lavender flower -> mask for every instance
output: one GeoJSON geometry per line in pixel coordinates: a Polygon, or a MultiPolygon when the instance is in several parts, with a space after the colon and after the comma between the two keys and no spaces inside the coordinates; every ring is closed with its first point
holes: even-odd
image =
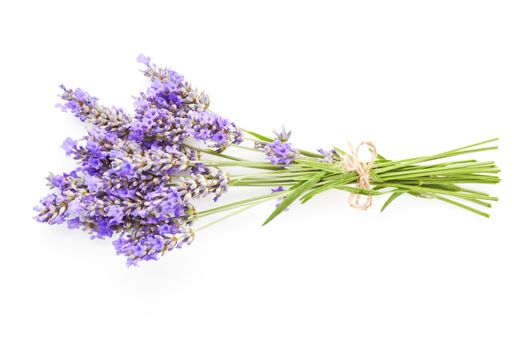
{"type": "Polygon", "coordinates": [[[291,135],[291,131],[286,132],[283,126],[282,132],[278,132],[274,131],[276,138],[272,142],[265,144],[263,150],[266,155],[267,159],[271,162],[276,165],[280,165],[289,166],[293,161],[299,157],[299,152],[292,148],[291,144],[287,142],[291,135]]]}
{"type": "Polygon", "coordinates": [[[134,234],[124,234],[113,242],[117,254],[126,256],[128,266],[136,266],[140,261],[157,260],[166,252],[175,248],[180,248],[185,244],[190,244],[194,237],[193,231],[187,225],[182,224],[178,225],[163,225],[155,227],[144,226],[141,232],[134,234]]]}
{"type": "Polygon", "coordinates": [[[177,144],[184,142],[188,135],[184,128],[185,126],[184,118],[179,117],[168,109],[160,109],[155,107],[151,107],[137,114],[136,118],[131,122],[129,139],[139,142],[146,148],[158,146],[163,146],[177,144]]]}
{"type": "Polygon", "coordinates": [[[59,87],[63,90],[61,97],[66,103],[57,106],[61,107],[63,111],[67,111],[71,112],[82,121],[85,121],[100,128],[119,133],[125,133],[128,125],[131,119],[122,109],[116,108],[108,108],[99,104],[97,98],[90,95],[86,92],[80,89],[73,90],[67,88],[63,84],[59,87]]]}
{"type": "Polygon", "coordinates": [[[205,197],[211,194],[215,195],[212,200],[217,201],[221,195],[227,191],[229,181],[227,175],[222,170],[216,169],[206,169],[205,171],[193,172],[188,176],[179,178],[176,185],[177,190],[183,198],[187,200],[201,198],[205,197]]]}
{"type": "Polygon", "coordinates": [[[188,115],[186,127],[189,135],[198,140],[204,141],[210,144],[210,147],[219,152],[224,151],[230,144],[238,144],[242,142],[243,138],[242,132],[240,130],[235,124],[220,116],[210,111],[198,112],[191,111],[188,115]]]}
{"type": "Polygon", "coordinates": [[[333,149],[332,149],[328,151],[322,149],[318,149],[318,151],[322,156],[323,154],[323,159],[322,161],[326,163],[332,163],[339,162],[341,161],[341,157],[337,151],[333,149]]]}
{"type": "Polygon", "coordinates": [[[206,94],[195,89],[189,83],[185,81],[183,76],[168,68],[159,68],[154,64],[150,64],[150,60],[143,55],[139,55],[138,61],[146,65],[146,68],[143,74],[152,80],[152,84],[145,94],[141,94],[139,105],[144,106],[145,102],[158,108],[167,109],[182,116],[189,111],[205,111],[209,105],[209,98],[206,94]]]}

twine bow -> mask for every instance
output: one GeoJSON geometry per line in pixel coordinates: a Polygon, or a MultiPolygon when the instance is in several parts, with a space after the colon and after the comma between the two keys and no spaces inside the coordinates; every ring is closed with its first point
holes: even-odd
{"type": "MultiPolygon", "coordinates": [[[[357,187],[366,190],[370,189],[370,171],[372,168],[377,157],[377,152],[375,144],[369,141],[363,141],[354,149],[351,143],[348,141],[348,146],[350,151],[349,155],[343,155],[342,161],[343,169],[347,172],[355,171],[358,176],[357,187]],[[362,163],[359,159],[359,150],[364,145],[368,146],[371,153],[370,160],[366,163],[362,163]]],[[[372,197],[369,195],[366,196],[366,203],[361,203],[362,194],[350,192],[348,202],[351,207],[363,210],[367,210],[372,204],[372,197]]]]}

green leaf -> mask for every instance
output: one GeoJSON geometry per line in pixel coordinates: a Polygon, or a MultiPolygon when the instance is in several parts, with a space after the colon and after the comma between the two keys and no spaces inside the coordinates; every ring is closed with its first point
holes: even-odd
{"type": "Polygon", "coordinates": [[[488,213],[481,211],[466,205],[450,199],[445,197],[436,195],[435,197],[440,200],[457,206],[472,212],[478,214],[487,218],[491,217],[490,216],[488,213]]]}
{"type": "Polygon", "coordinates": [[[339,179],[341,180],[336,180],[328,181],[323,185],[314,189],[311,190],[307,193],[301,198],[301,203],[303,204],[315,196],[325,191],[332,189],[336,186],[341,185],[348,183],[348,179],[339,179]]]}
{"type": "Polygon", "coordinates": [[[246,130],[242,130],[245,132],[253,136],[262,141],[268,142],[272,142],[273,140],[273,139],[257,133],[255,132],[250,131],[246,130]]]}
{"type": "Polygon", "coordinates": [[[397,198],[406,192],[407,191],[395,191],[386,201],[380,211],[382,212],[397,198]]]}
{"type": "Polygon", "coordinates": [[[378,153],[377,154],[377,159],[380,161],[386,161],[387,159],[378,153]]]}
{"type": "Polygon", "coordinates": [[[295,161],[296,163],[301,164],[314,169],[321,170],[327,172],[339,174],[344,172],[342,168],[333,165],[329,163],[318,162],[309,160],[307,160],[299,159],[295,161]]]}
{"type": "Polygon", "coordinates": [[[312,188],[315,184],[319,182],[326,173],[322,171],[315,175],[309,180],[303,183],[296,188],[291,193],[286,196],[280,204],[270,215],[263,224],[263,226],[270,222],[272,220],[278,215],[282,212],[291,204],[303,193],[307,191],[312,188]]]}
{"type": "Polygon", "coordinates": [[[374,183],[379,183],[384,182],[376,173],[376,172],[372,170],[371,169],[369,173],[370,175],[370,176],[374,183]]]}
{"type": "Polygon", "coordinates": [[[449,191],[456,192],[460,192],[461,190],[462,189],[458,186],[453,184],[424,184],[424,185],[420,187],[429,187],[433,188],[442,189],[449,191]]]}
{"type": "Polygon", "coordinates": [[[348,192],[367,196],[369,195],[373,196],[382,194],[382,193],[371,189],[367,189],[351,186],[335,186],[332,188],[339,190],[345,191],[348,192]]]}
{"type": "Polygon", "coordinates": [[[337,147],[333,146],[332,148],[342,155],[344,155],[348,156],[348,154],[343,150],[337,147]]]}
{"type": "Polygon", "coordinates": [[[297,149],[301,155],[302,155],[313,158],[323,158],[323,156],[321,154],[304,150],[298,149],[297,149]]]}

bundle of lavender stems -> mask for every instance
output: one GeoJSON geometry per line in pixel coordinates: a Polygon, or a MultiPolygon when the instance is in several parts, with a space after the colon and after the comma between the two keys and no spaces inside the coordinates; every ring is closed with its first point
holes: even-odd
{"type": "Polygon", "coordinates": [[[117,254],[125,256],[129,265],[137,265],[140,261],[156,260],[167,252],[191,243],[197,231],[242,211],[268,201],[276,201],[276,206],[263,223],[267,224],[296,201],[303,203],[328,190],[348,191],[350,206],[367,210],[375,196],[389,195],[381,210],[387,208],[396,198],[405,195],[438,200],[486,217],[490,215],[479,209],[488,208],[498,198],[469,188],[470,184],[495,184],[499,182],[498,168],[493,161],[457,160],[457,156],[497,149],[497,138],[432,155],[392,161],[377,153],[372,142],[361,143],[361,151],[352,148],[320,150],[314,152],[296,148],[289,142],[290,132],[282,130],[269,137],[240,127],[210,110],[208,96],[192,87],[183,76],[168,68],[161,68],[151,63],[149,57],[140,54],[137,60],[144,65],[143,73],[151,82],[147,90],[134,97],[134,111],[131,115],[119,108],[102,106],[97,99],[81,89],[71,89],[61,86],[62,110],[73,114],[88,125],[87,135],[79,140],[66,139],[62,146],[66,154],[78,163],[77,169],[57,175],[50,174],[47,179],[51,192],[35,207],[37,221],[50,224],[67,223],[69,228],[86,230],[93,238],[112,238],[117,254]],[[219,200],[229,187],[268,187],[267,193],[224,204],[219,200]],[[205,210],[195,209],[194,203],[210,198],[212,206],[205,210]],[[195,222],[214,215],[216,219],[201,227],[196,227],[195,222]],[[372,152],[367,162],[360,160],[359,155],[363,150],[372,152]],[[241,158],[229,151],[234,149],[246,155],[241,158]],[[232,174],[233,169],[243,170],[232,174]]]}

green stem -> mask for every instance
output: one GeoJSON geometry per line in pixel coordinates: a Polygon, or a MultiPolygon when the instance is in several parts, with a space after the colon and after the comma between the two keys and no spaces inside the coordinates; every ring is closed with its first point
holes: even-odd
{"type": "Polygon", "coordinates": [[[285,195],[290,190],[284,190],[286,191],[277,192],[259,196],[254,197],[239,201],[231,203],[199,212],[195,215],[198,217],[203,217],[214,214],[248,205],[253,204],[256,202],[259,203],[279,197],[285,195]]]}
{"type": "Polygon", "coordinates": [[[209,149],[205,149],[190,145],[184,143],[184,147],[189,148],[202,153],[209,154],[214,156],[232,160],[237,161],[244,161],[244,159],[239,158],[221,153],[209,149]]]}
{"type": "Polygon", "coordinates": [[[476,209],[458,202],[441,196],[435,196],[437,199],[454,205],[462,208],[472,212],[488,218],[490,216],[489,214],[476,209]]]}
{"type": "Polygon", "coordinates": [[[225,220],[240,213],[252,208],[260,204],[261,203],[254,203],[256,204],[249,205],[245,207],[224,216],[220,218],[202,226],[194,230],[197,231],[201,231],[209,227],[225,220]]]}

